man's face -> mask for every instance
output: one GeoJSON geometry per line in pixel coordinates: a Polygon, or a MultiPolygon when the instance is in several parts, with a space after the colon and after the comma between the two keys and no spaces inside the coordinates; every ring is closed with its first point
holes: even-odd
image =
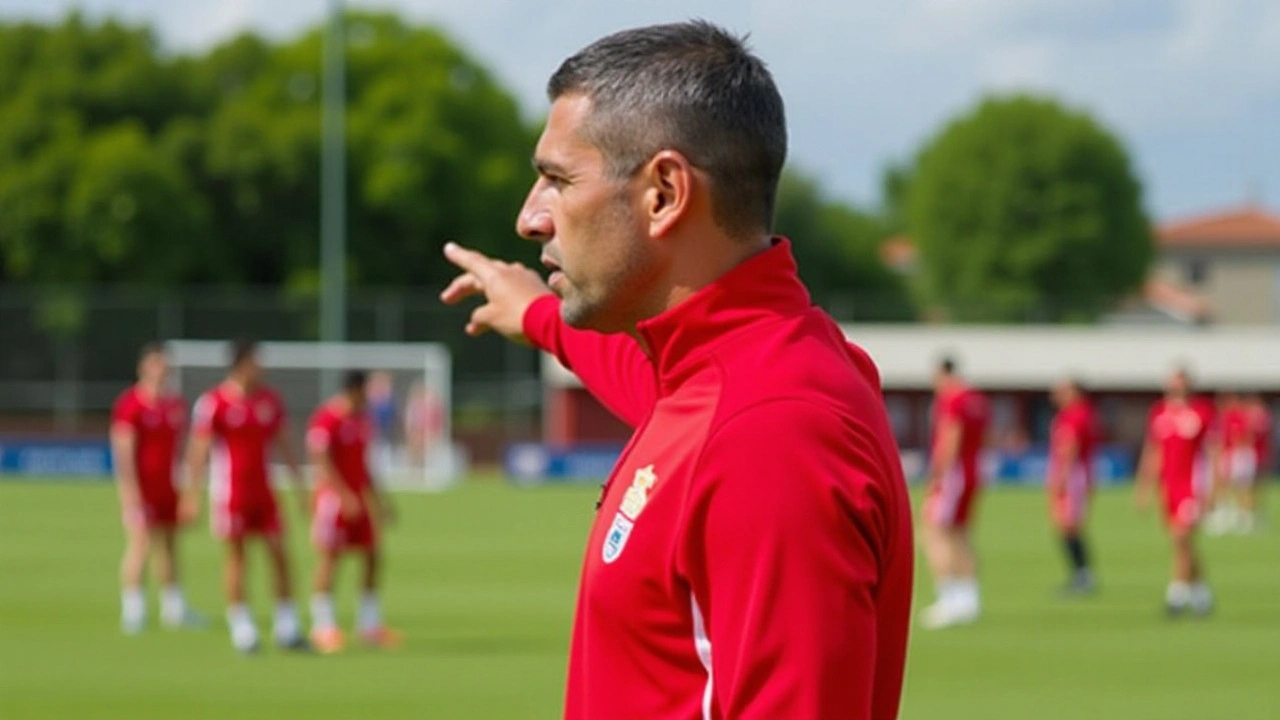
{"type": "Polygon", "coordinates": [[[361,413],[366,409],[368,402],[368,395],[365,387],[348,389],[348,396],[352,409],[356,414],[361,413]]]}
{"type": "Polygon", "coordinates": [[[245,386],[250,387],[256,386],[261,380],[263,373],[262,367],[256,354],[251,354],[243,359],[237,368],[237,372],[241,381],[245,386]]]}
{"type": "Polygon", "coordinates": [[[517,219],[518,234],[543,244],[542,260],[552,271],[548,285],[562,299],[561,314],[570,326],[611,332],[631,330],[660,265],[649,243],[639,182],[612,177],[602,151],[583,136],[583,129],[591,110],[591,101],[582,94],[570,94],[557,99],[551,107],[547,123],[535,150],[534,164],[539,174],[517,219]]]}
{"type": "Polygon", "coordinates": [[[1074,396],[1073,387],[1067,382],[1060,382],[1053,388],[1052,397],[1053,401],[1057,407],[1062,408],[1070,404],[1074,396]]]}
{"type": "Polygon", "coordinates": [[[154,352],[146,355],[139,364],[139,378],[144,382],[158,386],[163,385],[168,374],[169,366],[167,354],[162,352],[154,352]]]}
{"type": "Polygon", "coordinates": [[[1190,389],[1190,385],[1189,378],[1185,372],[1181,371],[1175,371],[1170,377],[1166,386],[1166,390],[1169,396],[1178,399],[1185,399],[1189,393],[1190,389]]]}

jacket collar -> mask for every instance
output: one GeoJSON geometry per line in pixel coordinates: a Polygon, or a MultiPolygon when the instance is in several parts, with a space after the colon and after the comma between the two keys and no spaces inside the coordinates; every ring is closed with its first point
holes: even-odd
{"type": "Polygon", "coordinates": [[[665,394],[675,388],[700,365],[699,360],[714,350],[724,339],[749,326],[801,313],[811,306],[809,294],[799,278],[789,240],[775,237],[772,247],[750,257],[675,307],[638,324],[637,328],[656,367],[661,390],[665,394]]]}

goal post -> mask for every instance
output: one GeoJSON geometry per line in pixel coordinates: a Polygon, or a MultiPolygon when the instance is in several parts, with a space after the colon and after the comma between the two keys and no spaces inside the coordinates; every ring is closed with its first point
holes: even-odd
{"type": "MultiPolygon", "coordinates": [[[[296,445],[301,449],[306,422],[317,407],[340,386],[343,371],[362,370],[371,373],[370,411],[374,418],[376,440],[371,444],[370,462],[379,481],[395,489],[442,490],[455,482],[465,473],[465,454],[453,441],[451,422],[452,399],[451,356],[447,346],[437,343],[377,343],[261,342],[257,353],[266,373],[265,382],[282,396],[296,445]],[[374,384],[382,384],[390,399],[379,400],[374,384]]],[[[217,340],[177,340],[168,343],[176,388],[189,403],[226,377],[231,343],[217,340]]]]}

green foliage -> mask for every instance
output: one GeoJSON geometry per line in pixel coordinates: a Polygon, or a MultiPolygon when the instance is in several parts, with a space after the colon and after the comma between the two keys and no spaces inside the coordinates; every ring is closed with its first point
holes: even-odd
{"type": "Polygon", "coordinates": [[[918,247],[921,267],[920,290],[926,303],[961,321],[1091,320],[1143,282],[1153,253],[1149,224],[1141,206],[1141,188],[1121,143],[1088,115],[1063,108],[1051,100],[1016,96],[988,99],[971,112],[950,123],[922,149],[911,177],[906,216],[909,231],[918,247]]]}
{"type": "MultiPolygon", "coordinates": [[[[319,227],[321,30],[279,44],[245,34],[193,58],[160,54],[149,30],[112,23],[91,24],[74,13],[58,25],[0,24],[0,281],[58,282],[255,283],[285,285],[304,291],[314,286],[319,227]]],[[[512,223],[530,175],[527,161],[533,138],[513,99],[489,74],[435,29],[410,27],[389,15],[352,13],[348,22],[348,152],[350,281],[367,285],[440,285],[450,273],[438,250],[447,239],[460,239],[483,249],[511,254],[512,223]]]]}
{"type": "Polygon", "coordinates": [[[778,233],[791,238],[800,273],[817,303],[826,307],[841,320],[878,321],[913,319],[914,313],[908,293],[901,279],[885,267],[879,253],[881,243],[889,233],[885,223],[881,218],[824,197],[815,180],[795,171],[787,171],[780,182],[775,213],[775,228],[778,233]]]}

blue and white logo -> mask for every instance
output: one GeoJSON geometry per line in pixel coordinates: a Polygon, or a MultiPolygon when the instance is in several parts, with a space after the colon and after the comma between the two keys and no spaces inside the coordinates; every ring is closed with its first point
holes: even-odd
{"type": "Polygon", "coordinates": [[[612,525],[606,536],[603,546],[603,560],[607,565],[617,559],[624,548],[634,526],[634,522],[626,518],[620,512],[615,515],[612,525]]]}

